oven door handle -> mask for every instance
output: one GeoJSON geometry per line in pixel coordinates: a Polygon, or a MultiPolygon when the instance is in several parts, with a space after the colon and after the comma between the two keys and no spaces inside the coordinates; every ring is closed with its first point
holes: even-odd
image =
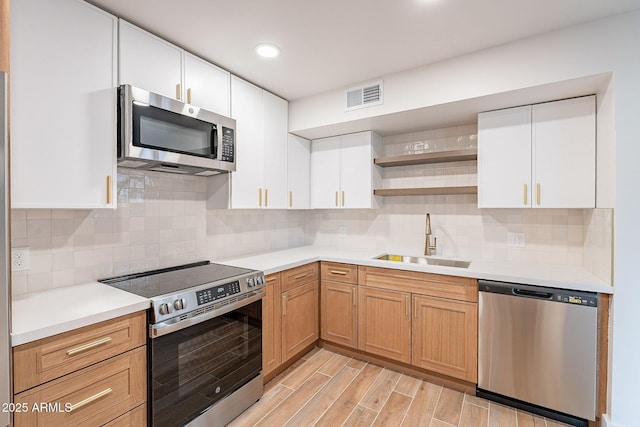
{"type": "Polygon", "coordinates": [[[149,337],[153,339],[203,322],[227,313],[255,302],[261,300],[265,295],[264,289],[255,290],[255,295],[254,295],[231,304],[226,305],[217,309],[193,317],[180,320],[180,316],[158,323],[149,325],[149,337]]]}

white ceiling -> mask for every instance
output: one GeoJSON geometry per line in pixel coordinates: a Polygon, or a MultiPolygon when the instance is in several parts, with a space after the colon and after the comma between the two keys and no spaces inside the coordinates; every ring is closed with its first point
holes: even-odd
{"type": "Polygon", "coordinates": [[[571,25],[640,8],[640,0],[340,0],[90,0],[93,4],[148,30],[274,93],[291,100],[375,79],[385,75],[571,25]],[[256,57],[254,46],[264,42],[274,43],[282,49],[280,57],[270,60],[256,57]]]}

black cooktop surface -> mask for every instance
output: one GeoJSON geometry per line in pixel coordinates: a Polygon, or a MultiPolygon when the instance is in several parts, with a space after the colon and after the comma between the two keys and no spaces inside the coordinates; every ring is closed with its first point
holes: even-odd
{"type": "Polygon", "coordinates": [[[130,274],[116,277],[99,280],[99,282],[148,298],[152,298],[160,295],[169,294],[187,289],[196,286],[219,281],[230,280],[237,276],[253,272],[254,270],[203,261],[201,262],[139,273],[130,274]]]}

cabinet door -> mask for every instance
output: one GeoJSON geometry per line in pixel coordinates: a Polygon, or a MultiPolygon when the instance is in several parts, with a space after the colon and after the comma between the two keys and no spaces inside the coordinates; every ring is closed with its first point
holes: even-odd
{"type": "Polygon", "coordinates": [[[531,172],[531,106],[525,106],[478,114],[478,207],[483,208],[508,208],[531,207],[532,203],[531,172]]]}
{"type": "Polygon", "coordinates": [[[359,295],[358,308],[358,320],[359,326],[358,333],[359,349],[364,351],[407,363],[411,362],[411,330],[410,297],[409,293],[385,290],[360,286],[358,290],[359,295]]]}
{"type": "Polygon", "coordinates": [[[263,145],[262,110],[262,89],[255,86],[232,75],[231,80],[231,117],[236,120],[236,154],[237,158],[236,171],[231,174],[231,207],[235,209],[240,208],[255,208],[262,207],[264,203],[264,197],[262,185],[262,149],[263,145]]]}
{"type": "Polygon", "coordinates": [[[595,175],[596,143],[595,96],[583,97],[534,105],[532,112],[533,162],[533,183],[536,187],[536,195],[534,207],[547,208],[595,208],[595,175]]]}
{"type": "Polygon", "coordinates": [[[341,183],[340,206],[344,208],[371,208],[373,196],[372,179],[372,171],[373,165],[371,132],[364,132],[346,135],[340,137],[341,149],[341,183]]]}
{"type": "Polygon", "coordinates": [[[426,369],[473,383],[477,382],[477,304],[422,296],[413,295],[413,309],[414,315],[412,331],[413,337],[412,364],[426,369]]]}
{"type": "Polygon", "coordinates": [[[263,115],[263,153],[262,157],[263,167],[263,186],[265,190],[265,200],[264,207],[278,209],[285,209],[288,205],[287,178],[288,105],[287,101],[263,90],[262,99],[263,105],[262,109],[263,115]]]}
{"type": "Polygon", "coordinates": [[[116,182],[116,62],[117,18],[86,3],[71,0],[51,1],[36,0],[12,1],[10,14],[11,22],[11,69],[10,89],[12,208],[115,208],[116,182]]]}
{"type": "Polygon", "coordinates": [[[311,201],[312,208],[318,209],[339,208],[340,176],[340,137],[331,137],[312,141],[311,150],[311,201]]]}
{"type": "Polygon", "coordinates": [[[182,100],[182,49],[163,40],[125,21],[120,20],[119,45],[119,84],[128,84],[171,98],[182,100]]]}
{"type": "Polygon", "coordinates": [[[289,208],[298,209],[309,209],[310,205],[310,169],[311,145],[310,141],[290,134],[288,137],[288,161],[287,166],[288,168],[289,208]]]}
{"type": "Polygon", "coordinates": [[[280,274],[276,273],[266,277],[265,296],[262,303],[263,309],[263,375],[267,375],[279,366],[281,362],[281,307],[280,303],[281,287],[280,274]]]}
{"type": "Polygon", "coordinates": [[[185,52],[184,55],[184,80],[186,101],[198,107],[226,116],[230,116],[230,73],[215,66],[195,56],[185,52]]]}
{"type": "Polygon", "coordinates": [[[318,282],[312,282],[298,287],[282,294],[282,360],[285,362],[315,342],[318,338],[318,282]]]}
{"type": "Polygon", "coordinates": [[[321,338],[328,341],[347,346],[357,348],[357,286],[353,285],[328,281],[322,281],[321,286],[321,338]]]}

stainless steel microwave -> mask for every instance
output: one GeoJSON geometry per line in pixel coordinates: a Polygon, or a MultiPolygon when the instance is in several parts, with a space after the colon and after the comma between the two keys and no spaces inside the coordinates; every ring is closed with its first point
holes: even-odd
{"type": "Polygon", "coordinates": [[[121,85],[118,91],[119,100],[118,123],[119,128],[117,153],[119,166],[138,169],[204,176],[235,171],[236,167],[235,132],[235,120],[215,113],[128,85],[121,85]]]}

